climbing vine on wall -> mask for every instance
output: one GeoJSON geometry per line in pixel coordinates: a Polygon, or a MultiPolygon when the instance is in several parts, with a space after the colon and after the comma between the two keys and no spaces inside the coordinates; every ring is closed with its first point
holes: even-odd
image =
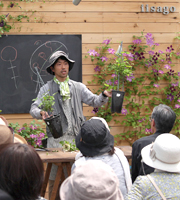
{"type": "MultiPolygon", "coordinates": [[[[127,55],[124,51],[123,56],[130,60],[132,63],[133,69],[132,67],[133,72],[131,76],[126,77],[124,81],[125,95],[124,105],[121,114],[112,114],[110,108],[110,99],[108,104],[98,109],[94,108],[93,112],[99,116],[105,118],[108,122],[112,120],[117,124],[121,124],[122,133],[115,136],[121,140],[125,140],[131,144],[137,139],[151,134],[150,123],[149,118],[154,107],[159,104],[165,104],[171,107],[175,112],[177,116],[176,122],[173,129],[174,134],[180,137],[180,118],[179,120],[180,112],[180,84],[179,80],[180,76],[180,71],[175,71],[177,63],[180,58],[180,48],[174,49],[173,45],[169,45],[164,50],[160,48],[160,44],[154,42],[154,38],[151,33],[143,34],[139,36],[133,36],[133,43],[128,47],[131,54],[127,55]]],[[[110,39],[107,39],[99,46],[93,50],[89,50],[88,53],[94,66],[94,72],[95,70],[94,79],[88,84],[100,84],[99,88],[96,92],[98,93],[103,90],[107,89],[107,84],[112,85],[117,83],[114,80],[113,74],[107,71],[107,66],[110,64],[109,59],[115,57],[115,53],[110,46],[110,39]]],[[[179,35],[175,40],[180,39],[179,35]]]]}

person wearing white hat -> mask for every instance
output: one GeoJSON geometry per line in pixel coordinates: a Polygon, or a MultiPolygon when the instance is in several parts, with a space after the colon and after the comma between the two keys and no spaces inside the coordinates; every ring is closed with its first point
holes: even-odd
{"type": "Polygon", "coordinates": [[[91,160],[84,163],[83,163],[76,168],[71,176],[66,179],[62,184],[60,188],[60,192],[59,192],[61,200],[124,200],[124,199],[119,188],[119,182],[117,177],[113,170],[110,166],[106,164],[101,161],[95,160],[91,160]]]}
{"type": "Polygon", "coordinates": [[[143,148],[144,147],[150,144],[160,135],[164,133],[170,133],[170,132],[172,129],[175,122],[176,116],[175,112],[168,106],[163,104],[159,104],[158,106],[154,107],[153,111],[150,118],[151,130],[151,132],[154,134],[144,137],[143,137],[135,141],[132,146],[132,182],[134,182],[138,175],[143,175],[142,164],[146,174],[152,173],[154,170],[155,169],[143,163],[141,163],[141,151],[143,148]]]}
{"type": "Polygon", "coordinates": [[[168,133],[163,134],[158,136],[155,141],[151,144],[143,148],[141,152],[142,157],[142,161],[147,165],[156,168],[154,172],[146,176],[138,176],[133,185],[131,191],[127,194],[126,200],[130,199],[131,200],[151,200],[180,199],[180,139],[176,136],[172,134],[168,133]]]}
{"type": "MultiPolygon", "coordinates": [[[[49,74],[54,75],[54,78],[43,86],[41,87],[36,100],[31,106],[30,113],[33,118],[40,119],[45,119],[50,116],[47,112],[43,111],[43,108],[40,109],[41,99],[45,93],[49,93],[51,95],[55,94],[55,103],[53,107],[56,115],[59,114],[61,115],[61,123],[63,131],[63,136],[59,138],[54,139],[48,127],[46,130],[48,138],[47,141],[47,148],[57,148],[63,146],[58,142],[63,141],[67,141],[72,143],[79,131],[82,122],[85,121],[85,117],[83,116],[82,103],[86,104],[93,107],[99,107],[103,105],[108,102],[108,97],[112,97],[112,92],[105,91],[98,95],[92,93],[83,83],[74,81],[69,78],[68,73],[74,66],[75,61],[69,58],[68,54],[62,51],[55,51],[50,57],[48,65],[46,70],[49,74]]],[[[50,193],[51,193],[57,170],[57,166],[53,165],[50,175],[49,188],[50,193]]]]}

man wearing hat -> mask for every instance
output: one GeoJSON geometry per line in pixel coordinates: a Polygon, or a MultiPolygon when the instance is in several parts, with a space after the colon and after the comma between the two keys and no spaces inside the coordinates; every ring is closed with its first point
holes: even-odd
{"type": "Polygon", "coordinates": [[[176,116],[176,115],[172,109],[168,106],[163,104],[162,104],[155,107],[154,108],[150,118],[151,126],[151,131],[155,134],[145,137],[141,138],[134,142],[132,146],[132,182],[134,182],[137,176],[151,173],[155,170],[151,167],[141,162],[142,159],[141,154],[141,150],[146,146],[150,144],[155,141],[156,138],[160,135],[164,133],[169,133],[172,129],[175,122],[176,116]]]}
{"type": "MultiPolygon", "coordinates": [[[[47,147],[62,147],[59,143],[61,141],[68,141],[72,143],[79,131],[81,123],[86,120],[83,115],[82,103],[88,104],[89,106],[96,107],[100,107],[108,101],[107,97],[111,97],[111,92],[106,91],[102,92],[99,96],[93,93],[83,84],[69,79],[68,72],[73,68],[75,61],[70,59],[66,53],[62,51],[57,51],[52,54],[49,60],[49,64],[46,69],[48,73],[54,75],[54,78],[43,86],[40,90],[36,100],[31,106],[30,113],[34,118],[39,119],[44,119],[48,117],[48,113],[47,113],[39,108],[39,104],[41,103],[41,99],[45,92],[49,92],[51,95],[56,93],[55,98],[55,103],[54,107],[56,112],[61,115],[61,123],[63,131],[63,136],[57,139],[53,138],[48,128],[47,133],[48,138],[47,143],[47,147]]],[[[52,170],[50,175],[50,179],[53,180],[55,179],[56,171],[52,170]]]]}

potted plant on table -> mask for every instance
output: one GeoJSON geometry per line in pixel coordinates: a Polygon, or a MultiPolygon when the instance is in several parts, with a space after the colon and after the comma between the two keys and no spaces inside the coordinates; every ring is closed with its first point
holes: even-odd
{"type": "MultiPolygon", "coordinates": [[[[27,142],[27,143],[35,148],[42,148],[43,146],[43,139],[46,139],[47,137],[46,133],[45,132],[41,126],[41,125],[36,123],[34,119],[33,121],[29,123],[30,124],[25,123],[21,126],[20,127],[19,123],[9,123],[9,126],[13,128],[15,134],[17,134],[23,137],[27,142]]],[[[37,120],[41,123],[42,123],[42,120],[37,120]]]]}
{"type": "MultiPolygon", "coordinates": [[[[50,117],[45,118],[44,120],[46,124],[54,138],[58,138],[62,136],[63,136],[63,132],[61,122],[61,118],[60,114],[53,114],[54,110],[53,105],[54,107],[55,102],[55,98],[54,97],[56,93],[55,93],[52,95],[49,94],[49,92],[46,92],[41,99],[41,104],[40,102],[39,106],[43,111],[47,112],[50,117]]],[[[37,99],[32,100],[34,101],[37,99]]]]}

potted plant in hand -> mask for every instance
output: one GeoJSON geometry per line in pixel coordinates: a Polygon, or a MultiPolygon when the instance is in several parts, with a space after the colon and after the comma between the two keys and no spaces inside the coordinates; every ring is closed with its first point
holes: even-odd
{"type": "Polygon", "coordinates": [[[130,81],[130,78],[132,81],[133,75],[132,64],[129,62],[133,61],[133,56],[131,53],[122,51],[122,41],[121,44],[118,49],[115,55],[114,62],[112,62],[107,66],[107,70],[112,73],[112,79],[110,80],[111,84],[113,81],[113,84],[112,85],[107,82],[105,84],[108,88],[112,90],[112,91],[111,112],[113,113],[118,112],[116,113],[121,113],[123,101],[124,99],[125,90],[124,92],[124,83],[125,79],[130,81]],[[119,91],[120,86],[122,89],[122,91],[119,91]]]}
{"type": "MultiPolygon", "coordinates": [[[[48,113],[47,118],[44,119],[45,122],[51,133],[54,138],[58,138],[62,136],[63,136],[63,132],[61,122],[61,118],[60,114],[54,115],[53,114],[54,109],[53,106],[55,103],[55,99],[54,97],[56,93],[55,93],[52,95],[49,94],[49,92],[46,92],[41,99],[41,103],[39,105],[40,108],[47,113],[48,113]]],[[[34,101],[37,99],[32,100],[34,101]]]]}

